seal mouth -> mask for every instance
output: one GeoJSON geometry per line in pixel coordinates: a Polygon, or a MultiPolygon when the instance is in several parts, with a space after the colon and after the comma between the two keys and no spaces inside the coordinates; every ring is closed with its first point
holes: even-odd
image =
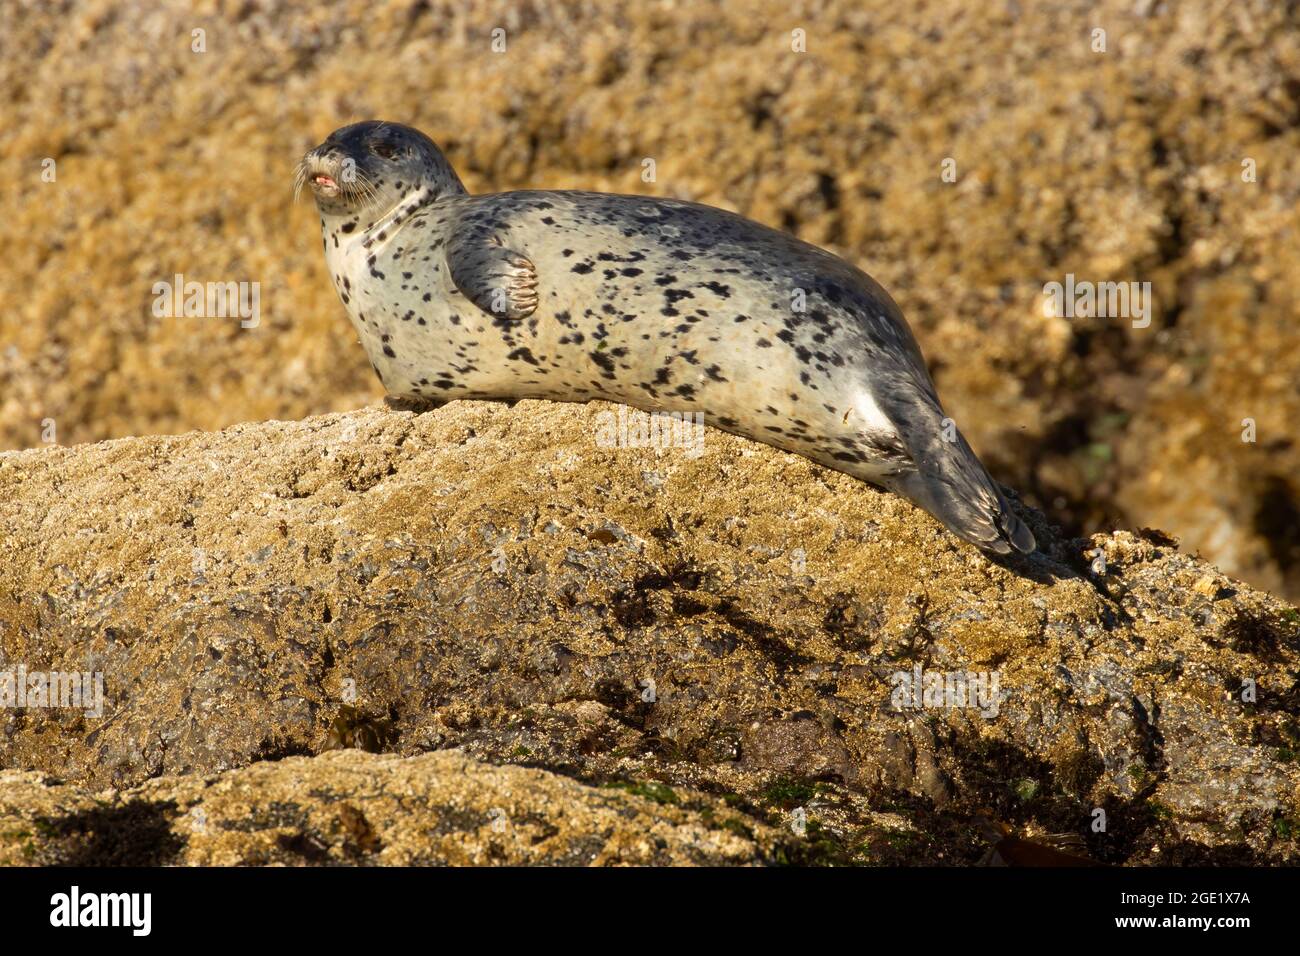
{"type": "Polygon", "coordinates": [[[327,196],[337,196],[340,190],[338,184],[334,178],[324,173],[317,173],[310,176],[309,183],[314,192],[327,196]]]}
{"type": "Polygon", "coordinates": [[[377,189],[365,171],[357,165],[345,151],[327,142],[307,153],[297,165],[294,175],[294,195],[296,200],[304,187],[309,187],[315,198],[333,210],[343,206],[349,207],[358,203],[366,204],[377,200],[377,189]]]}
{"type": "Polygon", "coordinates": [[[346,194],[348,190],[337,179],[337,164],[317,155],[317,151],[313,150],[304,157],[295,170],[294,181],[295,200],[306,185],[318,199],[332,199],[346,194]]]}

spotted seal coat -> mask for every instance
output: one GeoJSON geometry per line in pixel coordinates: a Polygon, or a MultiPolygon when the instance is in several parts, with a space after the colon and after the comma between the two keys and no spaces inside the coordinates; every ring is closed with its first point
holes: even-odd
{"type": "Polygon", "coordinates": [[[309,184],[317,201],[328,270],[377,374],[390,394],[429,400],[541,398],[566,401],[609,400],[651,411],[702,411],[709,424],[794,453],[902,494],[935,516],[957,536],[991,552],[1033,551],[1035,539],[944,412],[918,346],[893,299],[870,276],[826,251],[729,212],[686,201],[588,192],[527,190],[471,197],[437,146],[424,133],[398,124],[370,121],[339,128],[303,158],[297,184],[309,184]]]}

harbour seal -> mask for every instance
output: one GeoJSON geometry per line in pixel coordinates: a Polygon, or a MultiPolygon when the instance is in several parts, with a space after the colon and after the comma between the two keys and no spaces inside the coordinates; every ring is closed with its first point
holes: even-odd
{"type": "Polygon", "coordinates": [[[680,200],[590,192],[526,190],[471,197],[438,147],[420,131],[395,123],[369,121],[342,127],[305,155],[297,171],[297,186],[310,185],[319,209],[327,268],[375,370],[390,394],[424,400],[541,398],[564,401],[608,400],[650,411],[703,411],[709,424],[794,453],[903,495],[933,515],[958,537],[994,553],[1033,552],[1036,540],[944,412],[916,341],[892,297],[867,274],[826,251],[732,213],[680,200]]]}

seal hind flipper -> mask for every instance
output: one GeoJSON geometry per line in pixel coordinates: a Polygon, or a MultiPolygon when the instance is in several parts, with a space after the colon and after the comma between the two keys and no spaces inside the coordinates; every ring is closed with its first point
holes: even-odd
{"type": "Polygon", "coordinates": [[[495,236],[471,233],[466,238],[451,241],[446,257],[450,275],[457,289],[479,308],[493,317],[516,320],[526,318],[534,312],[538,301],[536,268],[528,258],[508,248],[495,236]]]}
{"type": "Polygon", "coordinates": [[[1014,514],[1007,499],[951,420],[946,418],[927,376],[918,382],[916,375],[903,373],[887,388],[877,389],[877,401],[894,424],[909,453],[914,467],[889,480],[888,486],[935,516],[955,535],[986,550],[1002,554],[1017,550],[1026,554],[1036,550],[1036,541],[1030,529],[1014,514]]]}
{"type": "Polygon", "coordinates": [[[1036,541],[1030,529],[1014,514],[1006,498],[959,434],[957,442],[943,443],[947,451],[937,450],[933,455],[924,453],[915,470],[906,472],[891,480],[890,487],[933,514],[955,535],[988,551],[1005,554],[1014,549],[1028,554],[1036,549],[1036,541]]]}

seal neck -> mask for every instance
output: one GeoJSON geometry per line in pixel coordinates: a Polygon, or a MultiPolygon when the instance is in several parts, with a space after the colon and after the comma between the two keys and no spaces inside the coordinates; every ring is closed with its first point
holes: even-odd
{"type": "Polygon", "coordinates": [[[397,235],[400,230],[415,214],[431,205],[441,197],[437,191],[427,186],[423,186],[378,218],[364,226],[360,231],[363,248],[374,251],[382,248],[397,235]]]}
{"type": "Polygon", "coordinates": [[[366,218],[365,212],[332,215],[321,212],[322,234],[327,237],[327,249],[361,245],[367,249],[385,246],[415,214],[443,198],[453,198],[425,186],[408,195],[400,202],[373,218],[366,218]]]}

